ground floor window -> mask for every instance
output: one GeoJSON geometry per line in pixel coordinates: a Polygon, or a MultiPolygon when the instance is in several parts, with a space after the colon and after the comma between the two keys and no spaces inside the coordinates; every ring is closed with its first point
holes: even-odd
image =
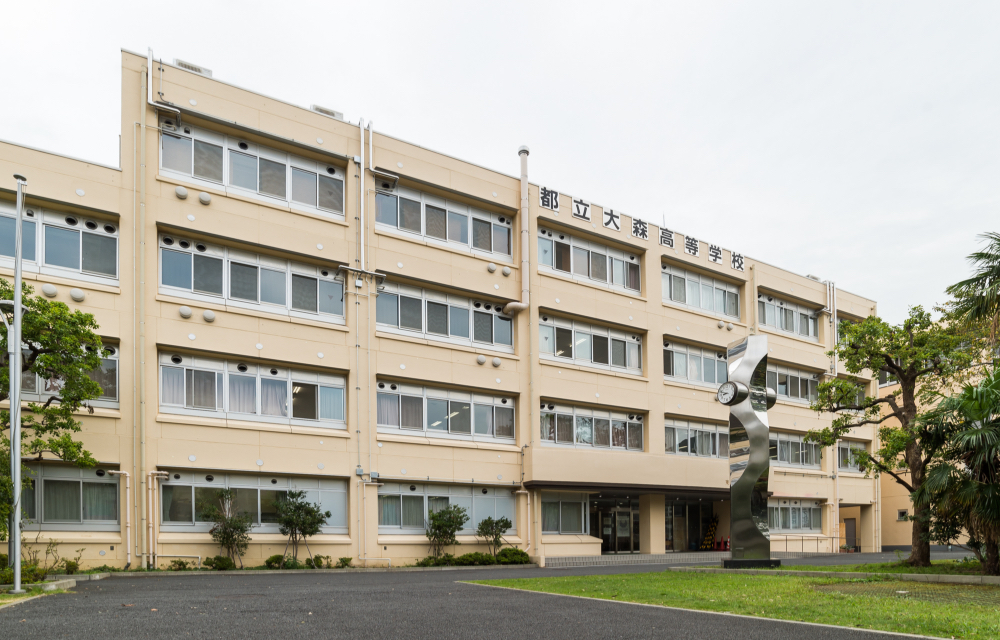
{"type": "Polygon", "coordinates": [[[378,489],[378,518],[380,533],[422,532],[426,529],[430,513],[454,505],[464,508],[469,519],[461,533],[469,534],[475,531],[481,521],[489,517],[496,519],[506,517],[515,525],[515,487],[486,487],[478,485],[454,485],[386,483],[378,489]]]}
{"type": "Polygon", "coordinates": [[[29,468],[31,473],[22,480],[22,516],[32,523],[68,525],[74,528],[87,529],[94,525],[116,525],[119,520],[119,489],[118,478],[108,473],[106,468],[82,469],[68,465],[37,465],[29,468]]]}
{"type": "Polygon", "coordinates": [[[579,534],[585,532],[585,516],[588,512],[587,503],[587,494],[559,492],[560,493],[542,493],[542,530],[546,533],[579,534]]]}

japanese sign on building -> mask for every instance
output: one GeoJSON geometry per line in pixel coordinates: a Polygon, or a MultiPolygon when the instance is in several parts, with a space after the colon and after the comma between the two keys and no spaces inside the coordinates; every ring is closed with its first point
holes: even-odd
{"type": "Polygon", "coordinates": [[[558,211],[559,207],[559,193],[556,191],[550,190],[544,186],[540,188],[540,207],[554,211],[558,211]]]}
{"type": "Polygon", "coordinates": [[[581,219],[590,222],[591,220],[591,203],[579,199],[573,199],[573,208],[572,213],[575,218],[581,219]]]}
{"type": "Polygon", "coordinates": [[[645,240],[648,240],[648,223],[637,218],[632,218],[631,236],[638,238],[645,240]]]}
{"type": "Polygon", "coordinates": [[[665,246],[672,248],[676,247],[675,246],[674,239],[674,233],[668,229],[660,227],[660,231],[659,240],[660,245],[665,246]]]}
{"type": "Polygon", "coordinates": [[[722,248],[716,245],[709,244],[708,254],[709,260],[714,263],[721,264],[722,262],[722,248]]]}
{"type": "Polygon", "coordinates": [[[685,243],[684,247],[686,253],[695,257],[699,256],[699,242],[696,238],[689,236],[685,236],[685,243]]]}
{"type": "Polygon", "coordinates": [[[609,209],[603,209],[603,226],[606,228],[612,229],[616,231],[620,231],[621,214],[609,209]]]}
{"type": "Polygon", "coordinates": [[[731,252],[731,268],[735,270],[741,271],[741,272],[745,270],[744,265],[744,257],[740,254],[735,252],[731,252]]]}

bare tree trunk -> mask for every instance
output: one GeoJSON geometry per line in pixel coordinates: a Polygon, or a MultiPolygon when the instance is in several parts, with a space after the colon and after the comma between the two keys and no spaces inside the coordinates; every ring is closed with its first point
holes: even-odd
{"type": "MultiPolygon", "coordinates": [[[[930,507],[918,505],[914,503],[914,517],[912,522],[911,543],[911,553],[906,562],[910,565],[916,567],[930,567],[930,507]]],[[[906,446],[905,457],[910,473],[910,481],[914,491],[919,490],[924,480],[925,470],[922,447],[914,440],[906,446]]]]}
{"type": "Polygon", "coordinates": [[[1000,575],[1000,546],[996,539],[986,540],[985,547],[986,552],[984,560],[982,564],[982,572],[984,575],[995,576],[1000,575]]]}

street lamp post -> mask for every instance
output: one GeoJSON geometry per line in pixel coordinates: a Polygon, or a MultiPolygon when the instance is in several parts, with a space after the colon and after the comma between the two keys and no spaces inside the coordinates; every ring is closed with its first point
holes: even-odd
{"type": "Polygon", "coordinates": [[[9,563],[13,569],[13,588],[10,593],[24,593],[21,584],[21,533],[20,529],[21,513],[20,501],[21,497],[21,434],[20,413],[21,351],[22,301],[21,297],[22,275],[22,216],[26,178],[15,173],[17,185],[15,236],[15,272],[13,298],[13,322],[8,328],[8,349],[10,368],[10,420],[11,474],[13,486],[13,495],[9,536],[9,563]]]}

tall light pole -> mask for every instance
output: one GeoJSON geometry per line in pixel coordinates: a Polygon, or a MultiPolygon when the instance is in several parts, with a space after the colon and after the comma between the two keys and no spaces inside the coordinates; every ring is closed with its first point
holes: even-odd
{"type": "Polygon", "coordinates": [[[21,586],[21,533],[20,529],[21,511],[20,503],[21,493],[21,432],[20,418],[21,344],[22,306],[21,292],[22,282],[22,216],[26,178],[15,173],[17,186],[15,236],[15,272],[13,298],[13,321],[8,330],[8,349],[10,368],[10,420],[11,474],[13,486],[13,501],[9,531],[9,563],[13,569],[13,588],[10,593],[23,593],[21,586]]]}

